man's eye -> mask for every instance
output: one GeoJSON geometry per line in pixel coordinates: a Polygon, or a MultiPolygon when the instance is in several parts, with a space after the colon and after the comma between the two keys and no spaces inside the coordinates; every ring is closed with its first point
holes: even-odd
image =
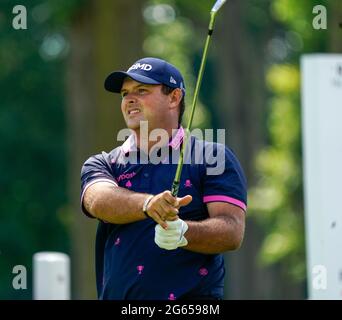
{"type": "Polygon", "coordinates": [[[139,94],[144,94],[147,90],[143,88],[139,88],[138,91],[139,94]]]}
{"type": "Polygon", "coordinates": [[[121,92],[121,97],[124,98],[127,94],[127,92],[121,92]]]}

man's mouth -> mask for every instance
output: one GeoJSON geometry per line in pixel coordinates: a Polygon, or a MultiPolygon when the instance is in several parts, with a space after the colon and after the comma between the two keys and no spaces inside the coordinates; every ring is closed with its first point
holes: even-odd
{"type": "Polygon", "coordinates": [[[140,109],[132,109],[128,111],[128,115],[133,115],[137,114],[141,112],[140,109]]]}

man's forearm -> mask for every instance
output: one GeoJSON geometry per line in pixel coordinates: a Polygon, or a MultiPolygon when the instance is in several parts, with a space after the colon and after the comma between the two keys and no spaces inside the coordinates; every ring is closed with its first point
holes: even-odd
{"type": "Polygon", "coordinates": [[[83,201],[83,203],[88,212],[98,219],[111,223],[118,224],[126,224],[142,220],[146,218],[142,210],[143,205],[148,195],[141,193],[133,192],[124,188],[118,187],[108,184],[97,183],[90,187],[86,192],[83,201]]]}
{"type": "Polygon", "coordinates": [[[186,231],[185,236],[188,241],[188,245],[182,248],[196,252],[210,254],[221,253],[226,251],[235,250],[240,247],[242,240],[244,231],[244,227],[232,219],[222,216],[216,216],[218,217],[209,218],[202,221],[186,221],[189,227],[187,233],[186,231]]]}

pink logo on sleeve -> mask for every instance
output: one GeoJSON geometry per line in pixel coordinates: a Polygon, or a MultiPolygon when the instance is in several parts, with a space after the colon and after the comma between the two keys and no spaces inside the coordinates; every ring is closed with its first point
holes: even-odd
{"type": "Polygon", "coordinates": [[[131,180],[128,180],[125,185],[128,189],[129,188],[133,185],[132,184],[130,181],[131,180]]]}
{"type": "Polygon", "coordinates": [[[144,268],[144,266],[140,265],[136,267],[138,268],[137,269],[139,273],[139,275],[141,275],[144,268]]]}
{"type": "Polygon", "coordinates": [[[171,292],[168,298],[168,300],[176,300],[176,298],[174,294],[172,293],[171,292]]]}
{"type": "Polygon", "coordinates": [[[199,270],[199,274],[202,276],[206,276],[208,274],[208,270],[205,268],[200,268],[199,270]]]}
{"type": "Polygon", "coordinates": [[[184,184],[186,188],[191,188],[192,186],[191,182],[188,178],[185,182],[185,184],[184,184]]]}
{"type": "Polygon", "coordinates": [[[115,246],[119,245],[121,241],[120,238],[117,238],[114,244],[115,246]]]}

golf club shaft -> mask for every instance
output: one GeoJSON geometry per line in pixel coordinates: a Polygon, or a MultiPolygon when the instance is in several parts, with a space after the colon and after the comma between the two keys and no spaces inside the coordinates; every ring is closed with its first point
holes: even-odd
{"type": "Polygon", "coordinates": [[[205,67],[211,36],[213,32],[216,14],[218,11],[227,0],[218,0],[215,4],[211,11],[210,16],[211,16],[209,26],[208,34],[206,40],[199,71],[194,94],[191,111],[186,130],[184,136],[179,159],[175,176],[172,186],[171,193],[175,198],[178,194],[181,174],[184,161],[184,153],[186,149],[187,141],[189,137],[193,119],[196,105],[201,84],[205,67]]]}

